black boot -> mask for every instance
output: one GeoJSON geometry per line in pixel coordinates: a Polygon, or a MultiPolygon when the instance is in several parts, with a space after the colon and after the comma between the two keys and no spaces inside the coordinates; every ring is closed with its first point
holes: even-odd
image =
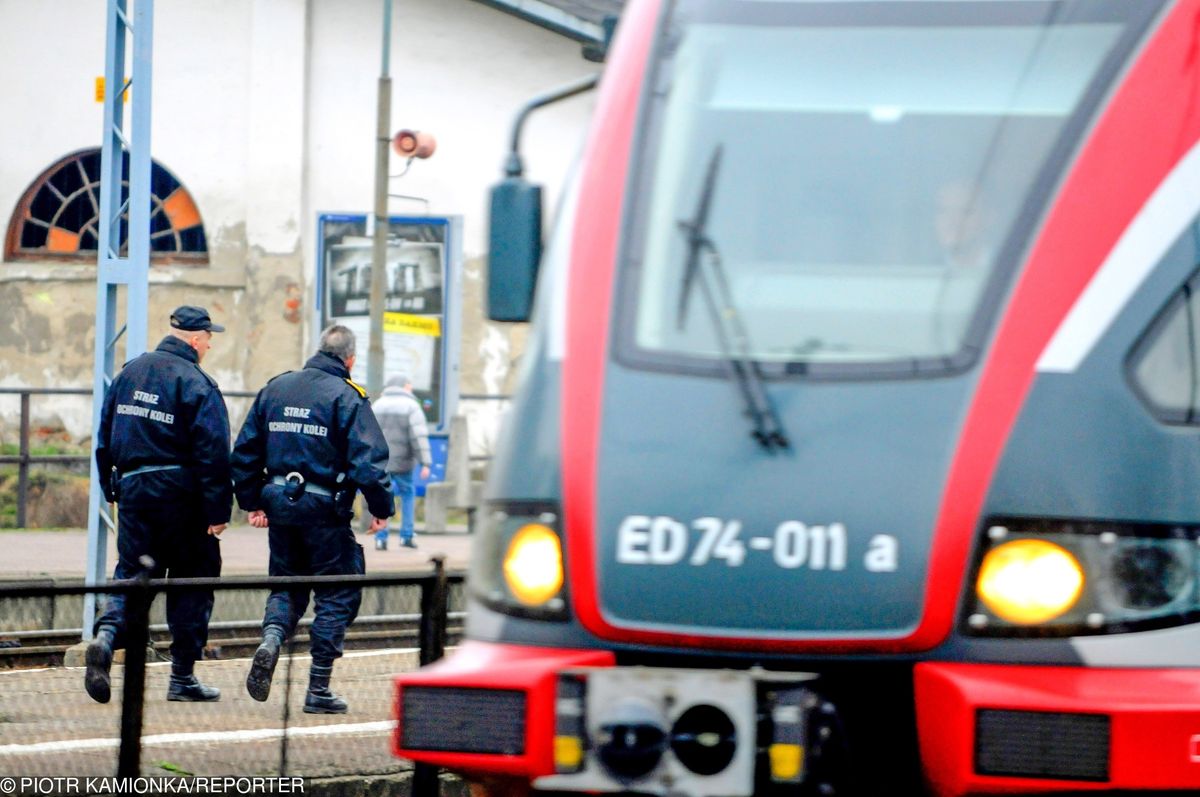
{"type": "Polygon", "coordinates": [[[111,696],[111,680],[110,671],[113,654],[114,628],[103,626],[98,629],[94,638],[89,644],[85,653],[86,670],[85,675],[85,689],[92,699],[100,703],[108,703],[111,696]]]}
{"type": "Polygon", "coordinates": [[[343,714],[347,712],[348,706],[344,700],[330,691],[329,682],[332,671],[332,664],[326,665],[313,664],[310,670],[310,677],[303,712],[313,714],[343,714]]]}
{"type": "Polygon", "coordinates": [[[167,701],[180,702],[213,702],[220,700],[220,691],[216,688],[203,685],[193,674],[193,662],[178,662],[172,663],[172,673],[170,679],[167,696],[167,701]]]}
{"type": "Polygon", "coordinates": [[[263,702],[268,699],[273,676],[285,635],[283,628],[275,624],[264,627],[263,640],[254,655],[252,665],[246,679],[246,690],[255,701],[263,702]]]}

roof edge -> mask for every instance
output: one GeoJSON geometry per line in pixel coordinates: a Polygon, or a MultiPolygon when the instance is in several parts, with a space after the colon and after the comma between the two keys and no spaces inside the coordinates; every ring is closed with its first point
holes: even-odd
{"type": "Polygon", "coordinates": [[[474,0],[479,3],[513,15],[557,33],[580,42],[600,42],[605,38],[602,26],[567,12],[543,0],[474,0]]]}

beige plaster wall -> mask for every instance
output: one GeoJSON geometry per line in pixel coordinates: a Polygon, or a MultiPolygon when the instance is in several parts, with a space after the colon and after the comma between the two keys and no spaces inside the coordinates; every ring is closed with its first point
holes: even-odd
{"type": "MultiPolygon", "coordinates": [[[[244,285],[225,285],[174,269],[156,269],[150,292],[149,348],[155,346],[167,331],[169,311],[182,304],[206,305],[215,321],[228,327],[226,333],[217,337],[203,365],[225,391],[256,390],[277,373],[300,366],[310,353],[300,329],[306,314],[300,259],[294,255],[270,255],[252,251],[246,265],[244,285]]],[[[0,279],[0,387],[91,387],[93,365],[95,284],[81,267],[58,267],[54,271],[79,271],[65,279],[0,279]]],[[[465,261],[462,280],[464,316],[460,353],[460,391],[466,394],[497,393],[512,394],[517,364],[527,336],[527,325],[484,323],[485,259],[478,255],[465,261]]],[[[44,395],[31,400],[33,426],[58,441],[60,430],[81,445],[90,437],[91,399],[44,395]]],[[[462,401],[460,407],[472,426],[472,454],[489,454],[504,402],[462,401]]],[[[16,443],[17,397],[0,395],[0,443],[16,443]]],[[[249,401],[230,401],[234,423],[239,423],[249,401]]],[[[125,359],[124,346],[119,346],[118,359],[125,359]]]]}
{"type": "MultiPolygon", "coordinates": [[[[148,346],[161,339],[170,310],[182,303],[204,305],[229,329],[203,365],[226,390],[255,390],[278,372],[301,366],[318,334],[313,292],[316,218],[321,212],[368,212],[371,206],[376,82],[380,65],[379,0],[157,0],[156,5],[152,155],[190,190],[204,219],[211,263],[204,267],[152,266],[148,346]]],[[[463,309],[459,376],[461,393],[512,392],[515,362],[524,344],[525,326],[486,323],[482,305],[487,189],[500,175],[513,115],[524,100],[598,69],[579,58],[579,44],[470,0],[407,0],[396,3],[392,43],[392,128],[415,127],[438,135],[439,153],[390,183],[391,192],[420,196],[424,203],[394,199],[390,211],[464,217],[463,309]]],[[[94,78],[103,72],[104,4],[91,0],[55,0],[54,4],[0,0],[0,71],[13,77],[0,91],[10,113],[0,140],[0,229],[4,229],[20,196],[43,169],[69,152],[99,145],[102,107],[92,96],[94,78]]],[[[0,387],[87,387],[92,383],[96,291],[93,265],[0,262],[0,387]]],[[[584,96],[534,114],[522,140],[529,177],[544,184],[548,218],[590,115],[592,96],[584,96]]],[[[84,442],[90,433],[90,400],[56,397],[33,399],[34,426],[84,442]]],[[[473,454],[488,453],[503,403],[462,402],[460,409],[471,417],[473,454]]],[[[15,442],[18,399],[0,394],[0,442],[15,442]]],[[[392,173],[404,167],[393,158],[392,173]]]]}
{"type": "MultiPolygon", "coordinates": [[[[170,311],[183,303],[207,306],[215,321],[228,327],[226,333],[218,336],[202,366],[227,390],[255,390],[278,372],[298,366],[303,358],[301,327],[304,316],[300,255],[270,255],[251,250],[242,271],[243,283],[223,283],[212,274],[178,273],[184,269],[155,269],[151,279],[147,347],[154,348],[167,331],[170,311]]],[[[69,279],[0,279],[0,387],[91,387],[94,352],[95,283],[82,272],[69,279]]],[[[73,441],[82,442],[90,436],[91,416],[89,399],[56,396],[36,397],[31,402],[33,425],[48,431],[62,429],[73,441]]],[[[0,442],[15,442],[15,413],[19,406],[15,397],[0,397],[0,442]]],[[[124,344],[118,344],[117,359],[122,362],[127,356],[124,344]]]]}

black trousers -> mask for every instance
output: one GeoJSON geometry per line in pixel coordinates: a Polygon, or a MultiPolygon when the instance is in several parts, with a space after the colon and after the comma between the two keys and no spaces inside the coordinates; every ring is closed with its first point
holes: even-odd
{"type": "MultiPolygon", "coordinates": [[[[283,525],[272,521],[269,527],[269,575],[274,576],[334,575],[360,575],[366,572],[363,552],[347,522],[330,525],[283,525]]],[[[314,604],[314,618],[310,633],[312,661],[314,665],[326,666],[342,655],[346,629],[357,616],[361,602],[361,588],[354,586],[324,586],[311,589],[280,590],[272,592],[267,600],[263,626],[276,625],[282,627],[289,639],[307,608],[311,592],[314,604]]]]}
{"type": "MultiPolygon", "coordinates": [[[[143,570],[138,558],[146,555],[154,559],[151,578],[201,578],[218,577],[222,568],[219,541],[207,533],[207,524],[198,508],[184,503],[170,506],[121,508],[118,514],[118,561],[113,574],[114,579],[131,579],[143,570]]],[[[214,602],[213,590],[170,590],[166,596],[167,621],[172,635],[171,654],[175,663],[190,663],[200,659],[207,640],[208,628],[214,602]]],[[[115,647],[125,647],[125,595],[110,595],[102,615],[96,621],[96,627],[111,626],[115,633],[115,647]]]]}

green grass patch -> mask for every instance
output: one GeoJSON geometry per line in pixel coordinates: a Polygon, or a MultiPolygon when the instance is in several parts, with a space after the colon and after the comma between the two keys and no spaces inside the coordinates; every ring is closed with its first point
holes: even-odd
{"type": "MultiPolygon", "coordinates": [[[[84,455],[89,453],[88,449],[62,444],[42,444],[40,445],[32,445],[29,452],[31,456],[74,455],[84,455]]],[[[11,443],[0,444],[0,455],[11,456],[16,456],[20,454],[19,444],[11,443]]]]}
{"type": "MultiPolygon", "coordinates": [[[[90,476],[62,469],[29,468],[26,510],[26,524],[28,528],[48,529],[53,528],[81,528],[87,525],[90,476]]],[[[19,480],[17,467],[13,466],[0,467],[0,529],[16,527],[19,480]]]]}

